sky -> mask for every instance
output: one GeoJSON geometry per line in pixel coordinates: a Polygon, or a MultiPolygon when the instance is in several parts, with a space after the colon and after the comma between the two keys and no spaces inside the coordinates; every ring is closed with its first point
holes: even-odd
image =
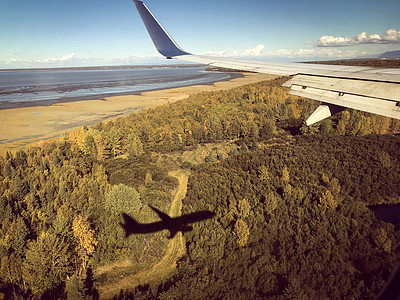
{"type": "MultiPolygon", "coordinates": [[[[373,57],[387,51],[400,50],[400,0],[338,0],[332,1],[310,0],[289,0],[281,1],[259,0],[252,1],[236,0],[148,0],[144,2],[179,45],[186,51],[196,54],[206,54],[216,56],[278,61],[298,61],[373,57]]],[[[171,63],[157,53],[131,0],[57,0],[0,0],[0,69],[81,66],[158,64],[171,63]]]]}

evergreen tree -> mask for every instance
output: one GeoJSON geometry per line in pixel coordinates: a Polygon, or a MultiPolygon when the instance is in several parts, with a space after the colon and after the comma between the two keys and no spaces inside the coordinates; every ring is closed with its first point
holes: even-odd
{"type": "Polygon", "coordinates": [[[82,300],[89,299],[86,295],[87,290],[84,285],[84,282],[81,280],[75,275],[72,276],[72,277],[68,279],[66,283],[66,287],[67,299],[70,300],[82,300]]]}
{"type": "Polygon", "coordinates": [[[130,133],[127,140],[127,149],[129,157],[132,158],[139,157],[144,154],[143,145],[141,141],[138,136],[134,133],[130,133]]]}
{"type": "Polygon", "coordinates": [[[59,238],[54,234],[47,232],[42,232],[36,241],[33,241],[28,244],[28,248],[26,252],[26,258],[23,264],[23,269],[24,279],[34,295],[39,296],[45,292],[53,289],[64,282],[65,278],[72,273],[71,256],[71,252],[68,245],[64,240],[59,238]]]}

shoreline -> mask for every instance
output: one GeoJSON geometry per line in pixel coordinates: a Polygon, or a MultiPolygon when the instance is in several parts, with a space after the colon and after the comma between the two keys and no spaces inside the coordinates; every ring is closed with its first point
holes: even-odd
{"type": "Polygon", "coordinates": [[[112,119],[135,112],[140,109],[161,105],[185,99],[191,95],[203,92],[223,90],[261,81],[276,78],[276,76],[263,74],[249,73],[242,73],[228,79],[211,83],[205,84],[155,90],[127,95],[120,95],[109,97],[100,97],[90,100],[84,99],[76,101],[60,102],[49,105],[33,106],[29,106],[14,108],[0,110],[0,155],[4,155],[8,151],[14,152],[20,149],[44,143],[57,139],[72,130],[85,125],[89,126],[103,121],[112,119]]]}
{"type": "MultiPolygon", "coordinates": [[[[82,101],[91,100],[96,100],[113,97],[129,95],[139,95],[146,92],[150,92],[154,91],[170,89],[170,88],[160,87],[158,88],[153,88],[135,91],[118,92],[114,92],[95,94],[83,96],[77,96],[42,100],[32,101],[17,101],[13,102],[5,101],[0,101],[0,111],[9,109],[29,107],[42,106],[47,106],[54,105],[62,103],[66,103],[82,101]]],[[[210,79],[195,85],[208,85],[213,84],[216,82],[221,82],[228,81],[245,76],[241,73],[227,72],[220,72],[218,73],[228,74],[229,77],[215,81],[215,80],[210,79]]],[[[171,88],[177,88],[184,87],[193,86],[193,84],[187,83],[178,84],[171,88]]],[[[217,73],[215,72],[207,72],[209,73],[217,73]]],[[[59,88],[59,90],[63,88],[59,88]]],[[[208,71],[201,71],[206,72],[208,71]]]]}

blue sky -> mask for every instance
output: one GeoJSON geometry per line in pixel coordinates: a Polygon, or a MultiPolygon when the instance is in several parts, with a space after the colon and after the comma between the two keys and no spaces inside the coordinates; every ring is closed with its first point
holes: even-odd
{"type": "MultiPolygon", "coordinates": [[[[192,53],[271,60],[285,60],[294,61],[347,58],[376,55],[388,51],[400,49],[400,1],[396,0],[337,0],[333,1],[299,0],[274,1],[212,0],[193,1],[183,0],[149,0],[144,2],[183,49],[192,53]]],[[[0,0],[0,68],[75,66],[161,63],[165,62],[154,48],[131,0],[71,0],[65,1],[33,0],[0,0]]]]}

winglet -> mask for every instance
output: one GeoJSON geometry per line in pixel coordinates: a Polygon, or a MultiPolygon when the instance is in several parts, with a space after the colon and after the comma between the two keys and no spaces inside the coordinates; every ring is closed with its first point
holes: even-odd
{"type": "Polygon", "coordinates": [[[175,56],[186,55],[190,54],[180,48],[167,32],[153,15],[142,1],[137,0],[133,0],[133,1],[146,28],[152,39],[154,44],[158,51],[160,53],[168,59],[175,56]]]}

